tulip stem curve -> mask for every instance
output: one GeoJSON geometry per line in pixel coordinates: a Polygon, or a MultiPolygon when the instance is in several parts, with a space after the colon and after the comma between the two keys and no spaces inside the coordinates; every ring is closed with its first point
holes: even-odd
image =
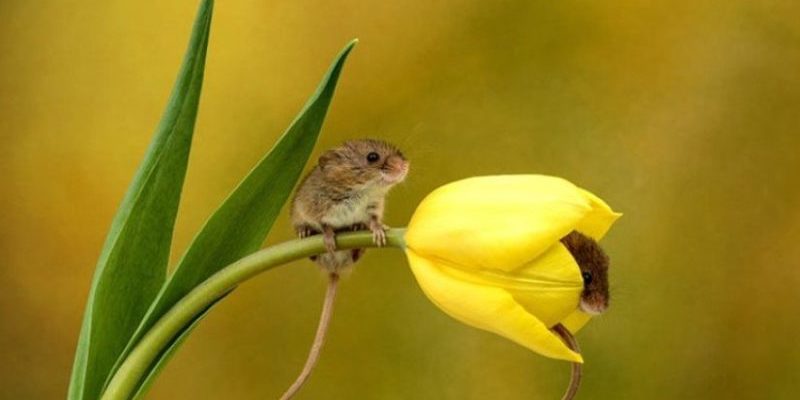
{"type": "MultiPolygon", "coordinates": [[[[322,236],[314,236],[306,238],[288,241],[268,247],[245,257],[225,267],[194,288],[157,321],[133,349],[112,378],[102,396],[102,400],[124,400],[131,399],[153,363],[162,352],[185,327],[189,323],[216,301],[240,284],[272,268],[327,251],[322,236]]],[[[336,238],[337,249],[346,249],[376,247],[369,231],[338,234],[336,238]]],[[[405,248],[404,236],[405,229],[387,229],[386,234],[386,247],[405,248]]]]}
{"type": "MultiPolygon", "coordinates": [[[[572,400],[578,392],[582,376],[582,364],[573,362],[571,368],[571,377],[567,390],[561,400],[572,400]]],[[[552,329],[559,335],[569,348],[577,353],[580,353],[580,349],[576,340],[569,330],[560,323],[555,325],[552,329]]]]}

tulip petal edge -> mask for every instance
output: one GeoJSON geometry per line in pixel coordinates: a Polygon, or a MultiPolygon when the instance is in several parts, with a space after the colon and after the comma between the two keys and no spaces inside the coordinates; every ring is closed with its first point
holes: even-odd
{"type": "Polygon", "coordinates": [[[450,316],[468,325],[498,334],[511,340],[535,352],[548,357],[581,363],[583,362],[581,355],[569,349],[560,338],[541,321],[520,305],[508,291],[496,287],[477,284],[454,278],[446,272],[448,267],[437,263],[417,254],[407,247],[406,252],[412,270],[422,290],[431,301],[450,316]]]}

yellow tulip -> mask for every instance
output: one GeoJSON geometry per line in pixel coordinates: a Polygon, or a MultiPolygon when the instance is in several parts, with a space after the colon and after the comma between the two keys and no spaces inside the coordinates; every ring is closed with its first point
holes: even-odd
{"type": "Polygon", "coordinates": [[[550,328],[560,322],[575,334],[591,317],[578,309],[583,283],[579,266],[560,240],[574,229],[598,241],[619,216],[601,199],[561,178],[538,175],[508,175],[470,178],[445,185],[430,193],[417,208],[409,224],[405,237],[407,254],[411,268],[420,286],[429,299],[446,313],[463,323],[501,335],[544,356],[582,363],[582,357],[568,348],[550,328]]]}

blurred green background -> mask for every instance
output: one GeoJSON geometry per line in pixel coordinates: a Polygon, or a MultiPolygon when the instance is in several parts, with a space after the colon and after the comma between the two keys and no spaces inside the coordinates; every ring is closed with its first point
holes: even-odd
{"type": "MultiPolygon", "coordinates": [[[[391,193],[386,217],[390,225],[403,226],[424,194],[443,183],[475,174],[543,173],[563,176],[603,197],[625,215],[603,242],[612,259],[612,308],[578,335],[586,360],[582,399],[796,399],[800,350],[797,341],[800,270],[800,3],[793,1],[608,2],[308,1],[230,1],[219,1],[215,9],[203,97],[176,233],[173,260],[179,255],[205,219],[290,123],[338,50],[353,36],[362,40],[348,61],[316,153],[347,138],[374,136],[396,142],[413,162],[408,182],[391,193]]],[[[0,397],[12,399],[63,399],[92,272],[112,216],[143,155],[179,68],[197,1],[4,1],[0,2],[0,344],[0,397]]],[[[461,325],[435,308],[416,285],[401,252],[372,250],[343,284],[329,339],[318,368],[298,399],[558,399],[568,381],[569,364],[540,357],[500,337],[461,325]]],[[[155,384],[150,399],[276,399],[300,370],[316,326],[325,280],[313,264],[305,260],[257,277],[220,304],[197,329],[155,384]]],[[[274,227],[267,244],[292,238],[287,217],[274,227]]]]}

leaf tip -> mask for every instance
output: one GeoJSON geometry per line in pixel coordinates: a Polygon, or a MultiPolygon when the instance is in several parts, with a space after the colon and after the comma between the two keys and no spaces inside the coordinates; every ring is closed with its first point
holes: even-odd
{"type": "Polygon", "coordinates": [[[341,55],[346,55],[359,43],[359,39],[358,38],[354,38],[347,43],[341,52],[341,55]]]}

